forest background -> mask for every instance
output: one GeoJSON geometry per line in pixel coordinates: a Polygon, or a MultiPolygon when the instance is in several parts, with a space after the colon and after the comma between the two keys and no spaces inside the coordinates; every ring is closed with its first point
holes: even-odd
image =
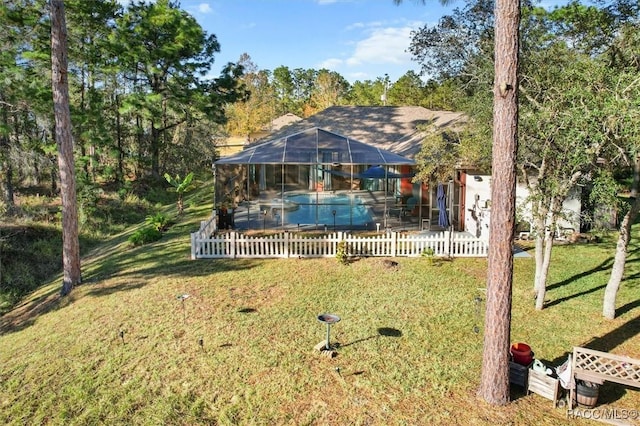
{"type": "MultiPolygon", "coordinates": [[[[215,35],[206,33],[196,20],[172,1],[140,2],[124,7],[114,0],[69,0],[65,2],[69,41],[69,79],[82,250],[86,250],[103,238],[155,214],[158,206],[172,197],[165,175],[184,176],[193,171],[200,181],[210,178],[211,165],[230,138],[245,141],[280,115],[292,113],[305,118],[332,105],[416,105],[431,109],[463,111],[470,117],[468,129],[456,136],[457,145],[443,147],[438,138],[424,142],[421,164],[423,176],[438,176],[459,160],[471,160],[480,165],[491,157],[491,89],[493,82],[493,1],[466,1],[450,15],[413,33],[410,51],[422,67],[423,75],[409,71],[395,82],[383,75],[374,80],[349,82],[335,71],[281,67],[271,70],[260,69],[247,53],[225,67],[217,78],[208,75],[220,47],[215,35]],[[433,158],[441,159],[433,169],[433,158]]],[[[523,2],[519,167],[558,171],[543,189],[549,193],[569,176],[590,189],[587,203],[617,206],[621,217],[631,204],[619,197],[632,192],[639,137],[640,38],[634,29],[638,22],[638,2],[620,0],[586,3],[574,2],[550,12],[528,2],[523,2]]],[[[59,183],[50,79],[50,23],[45,0],[11,0],[0,5],[0,21],[4,30],[0,36],[0,182],[2,186],[0,240],[0,312],[9,308],[60,265],[60,230],[59,183]]]]}

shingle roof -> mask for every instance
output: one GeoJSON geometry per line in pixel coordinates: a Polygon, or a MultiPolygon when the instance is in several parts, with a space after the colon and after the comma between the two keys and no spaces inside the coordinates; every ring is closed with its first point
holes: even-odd
{"type": "Polygon", "coordinates": [[[436,111],[414,106],[393,107],[387,106],[379,107],[335,106],[326,109],[312,116],[285,126],[265,137],[262,141],[280,138],[311,128],[316,127],[333,132],[408,158],[413,158],[419,152],[424,133],[416,127],[426,124],[430,124],[440,127],[448,127],[464,122],[465,118],[462,113],[446,111],[436,111]]]}
{"type": "Polygon", "coordinates": [[[302,118],[296,115],[291,113],[287,113],[273,120],[270,124],[272,130],[277,131],[286,126],[290,125],[294,123],[302,120],[302,118]]]}
{"type": "Polygon", "coordinates": [[[319,128],[312,128],[296,133],[287,132],[285,136],[270,139],[269,141],[253,145],[234,155],[222,158],[214,163],[218,164],[345,164],[384,165],[412,165],[415,161],[365,143],[319,128]]]}

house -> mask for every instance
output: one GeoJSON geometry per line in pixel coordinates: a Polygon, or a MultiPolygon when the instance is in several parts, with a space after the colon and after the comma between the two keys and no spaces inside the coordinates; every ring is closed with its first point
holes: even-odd
{"type": "Polygon", "coordinates": [[[465,122],[465,114],[447,111],[437,111],[415,106],[385,107],[333,106],[305,119],[291,121],[289,124],[271,132],[255,142],[256,143],[266,140],[276,139],[311,128],[316,127],[349,137],[375,147],[389,151],[407,158],[413,159],[420,150],[421,142],[426,134],[417,127],[425,125],[433,125],[439,128],[453,127],[465,122]]]}
{"type": "MultiPolygon", "coordinates": [[[[244,151],[233,156],[223,158],[218,161],[216,199],[229,204],[266,198],[280,199],[292,195],[291,191],[348,192],[356,197],[355,204],[363,201],[376,216],[366,223],[367,228],[396,226],[403,228],[426,228],[437,227],[440,214],[436,201],[436,187],[412,182],[414,158],[420,150],[421,142],[425,135],[422,125],[453,126],[464,121],[464,116],[460,113],[433,111],[420,107],[331,107],[304,120],[295,121],[246,146],[244,151]],[[312,159],[295,159],[264,155],[265,148],[273,153],[283,146],[291,146],[293,140],[302,152],[305,143],[312,147],[312,159]],[[317,136],[356,141],[360,151],[351,151],[347,160],[336,142],[323,147],[317,136]],[[366,153],[384,152],[385,159],[381,160],[366,153]],[[390,154],[395,156],[391,162],[386,159],[390,154]],[[220,171],[224,168],[228,171],[224,174],[220,171]],[[321,150],[323,157],[317,155],[321,150]]],[[[443,189],[451,205],[446,208],[450,223],[456,228],[459,221],[457,206],[453,202],[455,182],[447,183],[443,189]]],[[[325,210],[340,212],[340,202],[328,199],[324,204],[325,210]]],[[[323,219],[315,219],[317,227],[323,219]]],[[[287,221],[281,217],[281,226],[287,221]]],[[[270,205],[263,200],[260,205],[270,205]]],[[[321,197],[315,197],[318,204],[321,197]]],[[[348,216],[353,216],[354,208],[348,216]]]]}
{"type": "Polygon", "coordinates": [[[413,160],[324,129],[314,127],[261,143],[255,144],[236,154],[215,161],[216,183],[216,199],[224,202],[227,210],[241,206],[245,215],[245,224],[248,228],[255,227],[262,213],[265,227],[267,214],[279,227],[300,226],[318,228],[332,223],[334,227],[354,229],[372,229],[381,219],[387,227],[386,217],[391,208],[398,181],[412,178],[412,173],[402,174],[403,169],[409,172],[415,164],[413,160]]]}
{"type": "MultiPolygon", "coordinates": [[[[490,218],[491,218],[491,175],[471,170],[466,170],[460,172],[460,179],[464,186],[464,200],[459,204],[467,207],[464,216],[464,230],[477,237],[488,239],[490,218]]],[[[563,236],[575,232],[579,232],[581,227],[580,214],[582,206],[581,199],[581,187],[576,187],[570,194],[563,204],[563,213],[556,230],[557,236],[563,236]]],[[[530,212],[529,190],[523,185],[519,184],[516,187],[516,219],[518,223],[515,236],[519,238],[528,239],[530,235],[532,219],[530,212]]]]}
{"type": "MultiPolygon", "coordinates": [[[[315,226],[345,220],[344,226],[353,227],[354,205],[363,202],[373,212],[374,217],[363,220],[363,227],[373,229],[383,226],[404,229],[434,230],[443,229],[443,221],[457,231],[467,231],[479,237],[488,238],[488,226],[490,218],[490,176],[473,170],[459,169],[449,182],[435,183],[413,182],[412,178],[416,155],[420,152],[422,142],[430,126],[440,129],[454,128],[465,123],[465,116],[461,113],[446,111],[435,111],[413,106],[388,107],[333,106],[305,119],[280,120],[286,124],[246,146],[244,151],[233,157],[223,158],[216,163],[219,167],[227,166],[226,178],[218,171],[219,181],[216,188],[216,200],[236,205],[242,202],[257,202],[262,212],[279,212],[273,223],[284,227],[288,219],[300,227],[293,209],[297,205],[311,204],[315,206],[315,226]],[[356,141],[359,147],[367,147],[365,151],[377,150],[397,156],[392,162],[364,157],[344,159],[344,151],[336,147],[345,141],[356,141]],[[313,150],[313,159],[298,159],[287,163],[279,149],[294,142],[313,150]],[[334,199],[327,196],[328,192],[353,195],[349,202],[348,221],[340,217],[341,205],[346,199],[334,199]],[[314,193],[311,201],[292,204],[285,200],[287,194],[303,197],[299,192],[314,193]],[[326,137],[335,141],[323,147],[318,137],[326,137]],[[333,212],[333,216],[321,218],[320,211],[333,212]],[[264,156],[264,150],[272,151],[274,155],[264,156]]],[[[578,218],[580,210],[579,193],[567,203],[566,208],[576,214],[566,216],[578,218]]],[[[526,219],[526,188],[518,187],[519,203],[526,219]]],[[[561,224],[579,231],[579,220],[561,224]]]]}

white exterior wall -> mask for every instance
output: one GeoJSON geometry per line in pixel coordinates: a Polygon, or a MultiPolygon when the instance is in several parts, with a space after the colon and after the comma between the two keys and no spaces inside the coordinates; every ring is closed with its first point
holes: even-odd
{"type": "Polygon", "coordinates": [[[465,206],[466,205],[464,230],[479,238],[489,240],[490,206],[490,201],[491,195],[490,191],[491,179],[491,175],[472,175],[468,174],[466,177],[465,206]]]}
{"type": "MultiPolygon", "coordinates": [[[[491,176],[479,174],[467,174],[466,179],[465,204],[466,205],[464,230],[479,238],[488,240],[489,236],[489,226],[491,215],[491,176]]],[[[567,218],[560,220],[559,226],[561,229],[570,228],[579,233],[580,225],[580,214],[581,210],[580,191],[578,187],[570,193],[563,205],[564,213],[567,218]]],[[[530,205],[524,205],[529,193],[525,186],[518,184],[516,188],[516,209],[520,217],[524,220],[531,222],[530,205]]]]}

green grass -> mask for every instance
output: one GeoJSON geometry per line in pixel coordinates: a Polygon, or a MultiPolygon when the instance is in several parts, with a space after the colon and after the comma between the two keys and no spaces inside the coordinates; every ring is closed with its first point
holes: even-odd
{"type": "MultiPolygon", "coordinates": [[[[370,258],[343,265],[335,259],[189,260],[189,235],[211,208],[205,195],[194,194],[183,218],[178,220],[158,242],[134,248],[127,244],[128,232],[106,242],[83,260],[85,284],[75,288],[70,297],[58,299],[59,276],[0,320],[0,422],[4,424],[218,424],[222,425],[427,424],[577,424],[548,400],[513,389],[514,401],[505,407],[491,407],[476,397],[481,367],[482,333],[473,333],[475,324],[483,329],[482,307],[474,299],[485,296],[486,259],[459,259],[430,265],[425,258],[397,258],[400,267],[389,270],[380,259],[370,258]],[[325,337],[325,327],[315,319],[322,312],[337,313],[343,320],[332,327],[332,341],[339,342],[338,356],[330,360],[312,349],[325,337]],[[176,296],[190,294],[182,303],[176,296]]],[[[558,366],[576,344],[640,358],[640,305],[639,298],[637,229],[627,275],[618,297],[619,317],[611,322],[601,318],[602,295],[614,249],[613,242],[555,247],[546,310],[535,312],[531,293],[534,265],[533,259],[515,259],[512,340],[530,343],[537,357],[558,366]]],[[[640,407],[640,391],[607,383],[601,390],[601,405],[629,409],[640,407]]]]}
{"type": "MultiPolygon", "coordinates": [[[[21,191],[14,215],[3,217],[0,226],[0,316],[8,311],[23,297],[46,281],[61,268],[62,246],[60,202],[57,198],[39,195],[48,191],[42,188],[28,188],[21,191]]],[[[86,189],[80,203],[79,233],[81,253],[85,254],[94,247],[101,244],[113,234],[124,232],[143,221],[147,212],[151,210],[150,202],[131,193],[123,194],[123,200],[114,193],[95,188],[86,189]]]]}

